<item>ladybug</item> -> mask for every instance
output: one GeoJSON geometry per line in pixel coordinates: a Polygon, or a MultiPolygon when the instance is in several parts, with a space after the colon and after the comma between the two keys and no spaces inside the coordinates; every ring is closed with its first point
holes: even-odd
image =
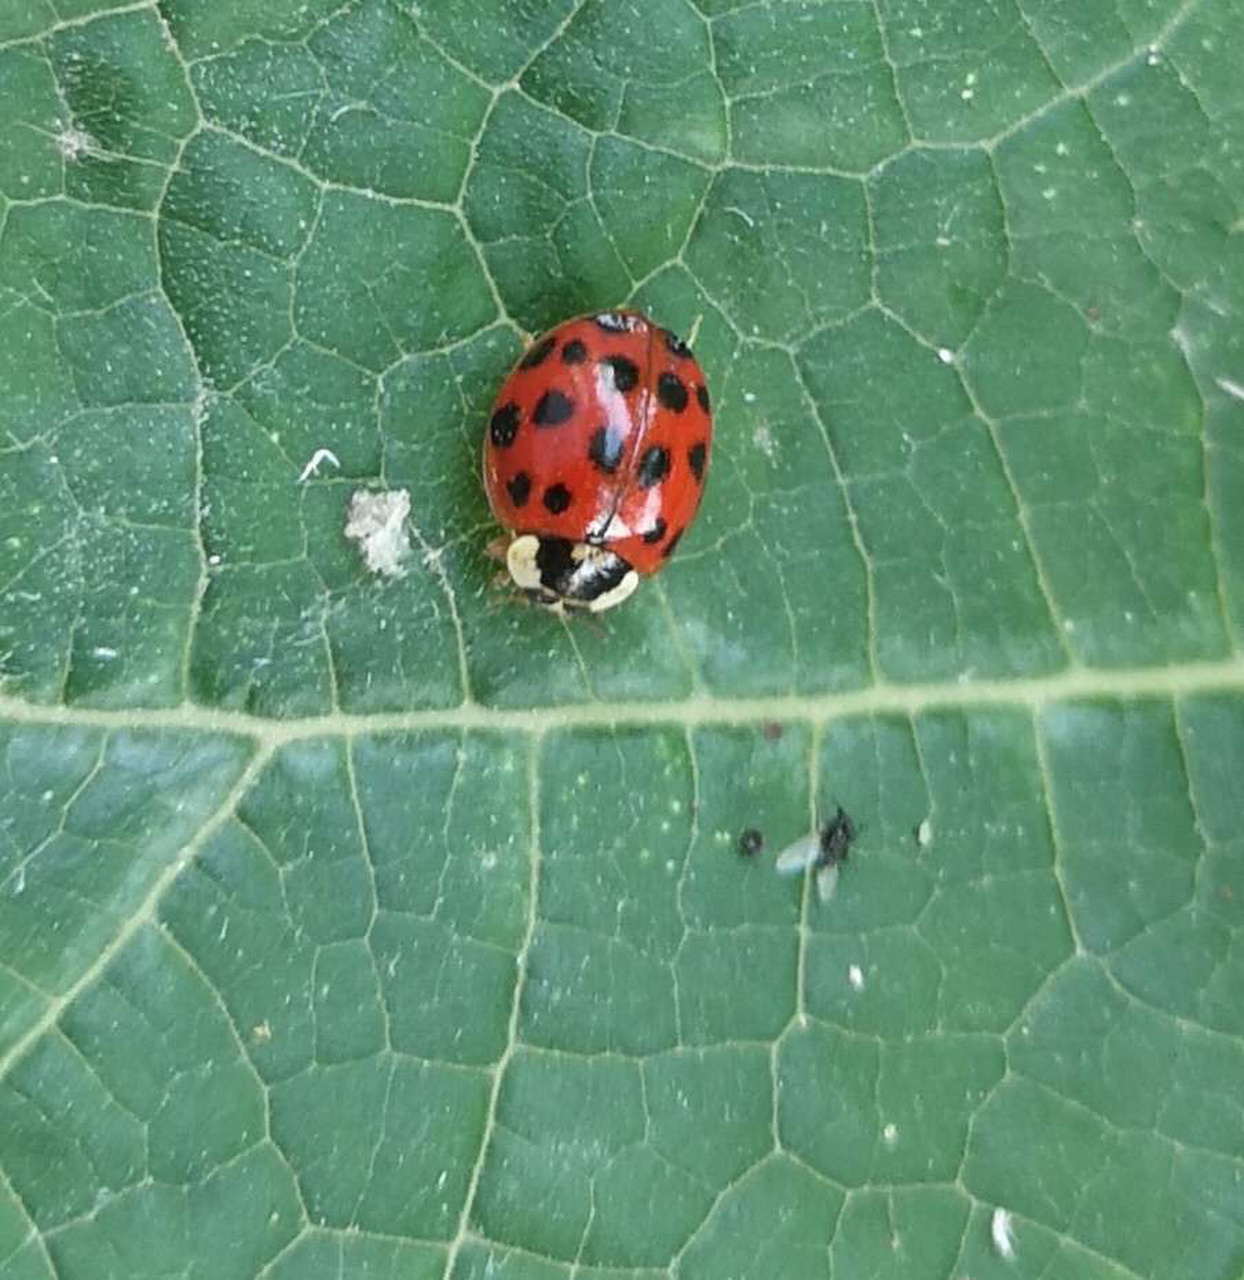
{"type": "Polygon", "coordinates": [[[572,608],[600,613],[632,595],[641,576],[658,572],[672,555],[701,502],[712,434],[710,400],[702,371],[685,342],[635,310],[619,310],[572,318],[541,336],[520,359],[503,384],[492,409],[483,449],[483,480],[492,512],[509,535],[504,557],[511,580],[530,600],[560,613],[572,608]]]}

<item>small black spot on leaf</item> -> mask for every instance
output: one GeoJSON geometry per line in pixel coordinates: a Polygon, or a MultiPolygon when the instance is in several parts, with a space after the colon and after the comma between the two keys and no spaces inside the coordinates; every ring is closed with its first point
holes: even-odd
{"type": "Polygon", "coordinates": [[[738,851],[740,856],[748,858],[755,856],[763,849],[764,843],[763,834],[755,828],[748,827],[740,835],[738,843],[738,851]]]}

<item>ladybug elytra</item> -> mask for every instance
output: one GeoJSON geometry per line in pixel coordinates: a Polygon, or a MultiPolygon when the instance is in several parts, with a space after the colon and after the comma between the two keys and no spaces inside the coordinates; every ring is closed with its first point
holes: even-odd
{"type": "Polygon", "coordinates": [[[576,317],[541,336],[524,354],[504,382],[494,404],[484,442],[483,478],[491,510],[510,535],[505,557],[511,580],[532,600],[553,610],[580,609],[599,612],[621,603],[634,592],[640,576],[656,573],[669,559],[700,504],[712,435],[710,401],[701,369],[687,344],[637,311],[623,310],[576,317]]]}

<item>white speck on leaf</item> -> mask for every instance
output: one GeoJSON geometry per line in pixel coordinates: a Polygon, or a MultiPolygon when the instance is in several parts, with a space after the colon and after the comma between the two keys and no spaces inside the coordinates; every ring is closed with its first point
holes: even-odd
{"type": "Polygon", "coordinates": [[[93,657],[107,661],[116,658],[119,652],[113,648],[105,646],[96,646],[91,651],[93,657]]]}
{"type": "Polygon", "coordinates": [[[953,363],[955,358],[954,353],[951,349],[943,347],[938,349],[937,354],[942,363],[949,365],[953,363]]]}
{"type": "Polygon", "coordinates": [[[56,137],[57,146],[64,159],[71,163],[75,162],[84,154],[95,149],[95,143],[89,134],[82,130],[71,125],[64,128],[56,137]]]}
{"type": "Polygon", "coordinates": [[[898,1141],[899,1136],[897,1127],[894,1123],[889,1123],[884,1126],[882,1133],[883,1140],[886,1146],[892,1148],[896,1146],[898,1141]]]}
{"type": "Polygon", "coordinates": [[[1001,1208],[995,1208],[992,1215],[990,1227],[992,1242],[999,1256],[1006,1260],[1014,1259],[1015,1251],[1011,1212],[1001,1208]]]}
{"type": "Polygon", "coordinates": [[[388,576],[399,576],[404,572],[403,563],[411,550],[405,522],[410,510],[410,498],[407,490],[376,492],[360,490],[352,496],[344,533],[347,538],[356,541],[369,571],[388,576]]]}
{"type": "Polygon", "coordinates": [[[1227,394],[1232,397],[1239,400],[1244,400],[1244,385],[1224,377],[1216,378],[1216,385],[1227,394]]]}
{"type": "Polygon", "coordinates": [[[340,469],[340,462],[334,453],[328,448],[322,447],[316,449],[312,456],[303,469],[299,476],[299,482],[304,483],[310,478],[317,475],[320,464],[326,461],[331,463],[334,468],[340,469]]]}
{"type": "Polygon", "coordinates": [[[932,827],[931,822],[928,818],[924,818],[919,824],[917,828],[917,842],[920,847],[927,847],[932,838],[932,827]]]}
{"type": "Polygon", "coordinates": [[[865,979],[861,968],[855,964],[849,965],[848,978],[851,986],[854,990],[859,991],[863,989],[865,985],[865,979]]]}

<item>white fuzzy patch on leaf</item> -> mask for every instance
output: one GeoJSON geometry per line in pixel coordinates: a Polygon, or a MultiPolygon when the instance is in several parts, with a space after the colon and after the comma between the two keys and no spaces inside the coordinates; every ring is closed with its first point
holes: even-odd
{"type": "Polygon", "coordinates": [[[405,523],[410,511],[410,496],[407,490],[372,492],[359,490],[352,497],[344,531],[346,538],[356,541],[369,571],[387,576],[399,576],[405,571],[404,562],[410,552],[410,543],[405,523]]]}

